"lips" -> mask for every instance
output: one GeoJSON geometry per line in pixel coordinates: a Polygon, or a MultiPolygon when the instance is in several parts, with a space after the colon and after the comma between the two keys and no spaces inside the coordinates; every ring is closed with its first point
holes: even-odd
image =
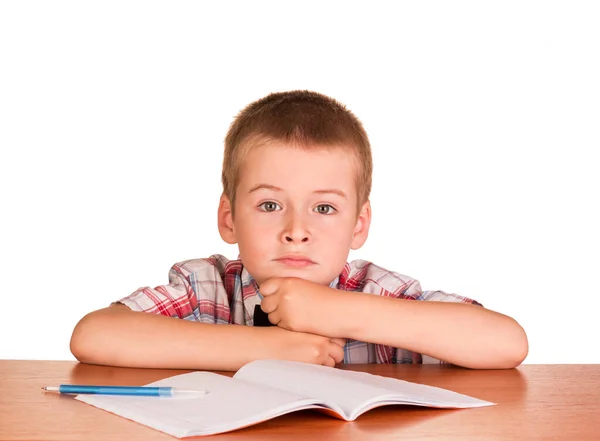
{"type": "Polygon", "coordinates": [[[306,256],[294,254],[286,255],[281,257],[274,260],[286,266],[300,268],[302,268],[313,265],[316,263],[306,256]]]}

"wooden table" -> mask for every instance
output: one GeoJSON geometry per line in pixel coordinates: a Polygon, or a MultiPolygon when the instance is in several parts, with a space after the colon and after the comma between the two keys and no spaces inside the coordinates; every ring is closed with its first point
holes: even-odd
{"type": "MultiPolygon", "coordinates": [[[[351,440],[483,440],[600,440],[600,365],[525,365],[513,370],[476,371],[451,367],[407,365],[353,365],[343,367],[445,388],[497,403],[497,406],[460,410],[441,410],[400,406],[379,408],[366,413],[353,422],[345,422],[309,411],[296,412],[247,428],[207,438],[223,440],[272,440],[276,439],[351,440]]],[[[40,390],[42,386],[64,383],[125,385],[141,385],[188,371],[114,368],[89,365],[66,361],[32,361],[0,360],[0,440],[171,440],[175,438],[64,396],[45,394],[40,390]]]]}

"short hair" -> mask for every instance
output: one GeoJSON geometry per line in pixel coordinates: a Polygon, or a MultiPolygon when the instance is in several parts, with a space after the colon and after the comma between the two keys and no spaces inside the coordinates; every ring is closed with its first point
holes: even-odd
{"type": "Polygon", "coordinates": [[[359,119],[341,103],[323,94],[305,90],[296,90],[284,92],[272,93],[248,105],[239,113],[231,124],[225,139],[225,147],[222,174],[223,193],[230,199],[233,209],[241,166],[245,156],[253,146],[269,144],[273,141],[308,149],[318,147],[341,147],[354,152],[358,169],[356,180],[358,199],[358,210],[369,198],[372,182],[372,160],[370,144],[365,130],[359,119]]]}

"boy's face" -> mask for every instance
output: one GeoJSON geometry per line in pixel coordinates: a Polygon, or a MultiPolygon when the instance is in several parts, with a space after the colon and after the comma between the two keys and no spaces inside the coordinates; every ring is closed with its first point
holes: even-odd
{"type": "Polygon", "coordinates": [[[229,243],[238,243],[242,263],[259,285],[271,277],[297,277],[327,285],[339,275],[347,259],[350,249],[356,249],[363,245],[367,237],[371,215],[369,202],[364,203],[357,217],[357,194],[355,180],[357,169],[353,153],[347,149],[335,148],[316,148],[308,150],[281,145],[253,147],[246,157],[241,168],[235,203],[235,218],[232,218],[230,202],[226,196],[222,196],[219,208],[219,228],[222,238],[229,243]]]}

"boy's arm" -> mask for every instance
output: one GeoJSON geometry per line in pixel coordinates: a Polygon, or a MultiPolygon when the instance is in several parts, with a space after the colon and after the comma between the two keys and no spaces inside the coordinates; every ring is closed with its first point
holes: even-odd
{"type": "Polygon", "coordinates": [[[342,340],[295,332],[279,328],[255,327],[233,325],[207,324],[142,312],[135,312],[120,303],[88,314],[76,326],[71,337],[71,351],[79,361],[94,364],[130,367],[222,370],[236,370],[250,361],[265,358],[286,359],[333,366],[343,360],[343,344],[342,340]]]}
{"type": "Polygon", "coordinates": [[[299,279],[272,279],[259,287],[265,298],[261,304],[272,322],[287,329],[304,332],[311,332],[332,337],[342,337],[400,348],[428,355],[453,364],[471,368],[512,368],[518,366],[526,357],[528,350],[527,336],[521,326],[513,319],[505,315],[474,305],[459,303],[407,300],[354,292],[340,291],[299,279]]]}
{"type": "Polygon", "coordinates": [[[528,344],[525,332],[515,320],[505,315],[471,304],[433,301],[417,301],[376,296],[360,293],[355,293],[346,305],[340,298],[342,309],[336,316],[337,325],[346,329],[350,338],[382,344],[428,355],[453,364],[476,369],[489,369],[514,368],[524,360],[528,352],[528,344]],[[353,316],[362,318],[354,321],[347,320],[353,316]]]}

